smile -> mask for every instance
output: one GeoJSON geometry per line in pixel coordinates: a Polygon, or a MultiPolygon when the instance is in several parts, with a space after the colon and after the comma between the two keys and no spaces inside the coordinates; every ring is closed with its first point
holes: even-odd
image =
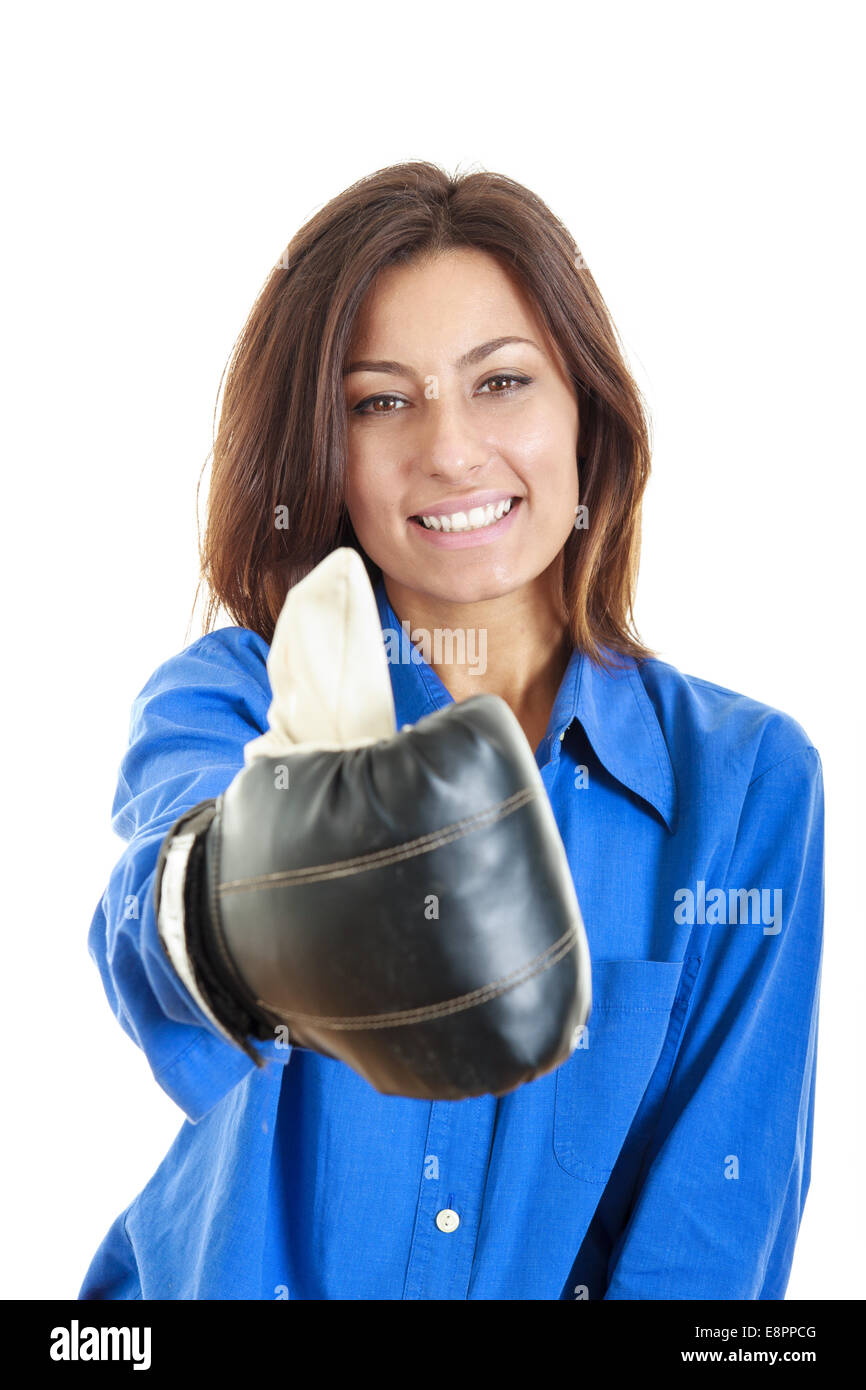
{"type": "Polygon", "coordinates": [[[498,503],[480,507],[475,507],[466,512],[459,511],[449,515],[421,515],[415,519],[419,521],[425,529],[446,532],[463,532],[483,529],[496,523],[511,510],[513,499],[508,498],[498,503]]]}

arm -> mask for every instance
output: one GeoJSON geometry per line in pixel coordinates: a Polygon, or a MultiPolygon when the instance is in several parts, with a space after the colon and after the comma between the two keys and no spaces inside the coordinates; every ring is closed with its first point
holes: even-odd
{"type": "Polygon", "coordinates": [[[221,794],[185,811],[166,838],[157,871],[158,929],[174,968],[226,1038],[259,1065],[253,1042],[291,1031],[290,1042],[347,1064],[381,1093],[433,1100],[505,1093],[562,1061],[589,1009],[590,973],[585,937],[565,851],[532,753],[513,712],[497,697],[483,695],[432,713],[399,731],[378,612],[362,559],[356,551],[341,547],[287,593],[267,662],[273,691],[268,732],[244,746],[245,765],[221,794]]]}
{"type": "MultiPolygon", "coordinates": [[[[162,839],[185,811],[223,792],[244,763],[244,745],[266,727],[270,690],[259,638],[244,629],[230,628],[208,635],[159,666],[133,703],[128,748],[122,760],[112,811],[112,828],[127,844],[113,870],[90,926],[88,945],[114,1013],[126,1033],[144,1052],[158,1083],[195,1123],[253,1068],[255,1063],[228,1040],[211,1013],[202,1006],[173,965],[159,937],[154,909],[154,881],[162,839]]],[[[272,1042],[258,1047],[261,1057],[286,1063],[291,1051],[272,1042]]]]}
{"type": "Polygon", "coordinates": [[[636,1186],[629,1219],[609,1261],[607,1299],[783,1299],[810,1178],[823,909],[823,789],[820,759],[814,747],[802,745],[753,779],[746,793],[725,889],[768,889],[767,907],[781,891],[781,926],[764,929],[751,912],[746,922],[694,927],[702,960],[673,1073],[636,1186]]]}

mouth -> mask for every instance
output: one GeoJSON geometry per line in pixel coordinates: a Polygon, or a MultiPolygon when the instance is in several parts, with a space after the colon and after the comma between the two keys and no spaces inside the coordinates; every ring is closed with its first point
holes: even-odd
{"type": "Polygon", "coordinates": [[[495,525],[519,506],[520,498],[512,497],[499,502],[472,508],[467,511],[458,511],[445,515],[414,515],[408,519],[426,531],[453,534],[463,534],[484,530],[495,525]]]}

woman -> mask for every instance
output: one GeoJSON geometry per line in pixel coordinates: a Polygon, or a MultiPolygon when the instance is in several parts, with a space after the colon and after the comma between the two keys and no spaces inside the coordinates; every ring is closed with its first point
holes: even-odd
{"type": "Polygon", "coordinates": [[[810,1175],[823,901],[823,804],[820,757],[790,716],[659,662],[631,629],[641,501],[650,465],[645,414],[601,297],[568,232],[530,191],[501,176],[479,172],[453,180],[431,164],[413,163],[381,170],[335,198],[299,232],[266,283],[233,354],[215,449],[202,568],[212,591],[205,635],[159,667],[137,698],[114,806],[114,828],[129,841],[94,917],[89,942],[115,1012],[187,1119],[158,1171],[109,1231],[84,1278],[81,1299],[778,1299],[784,1296],[810,1175]],[[544,781],[567,854],[590,945],[593,1005],[587,1029],[566,1062],[509,1093],[442,1102],[383,1094],[334,1058],[264,1040],[245,1050],[228,1039],[174,970],[157,929],[153,880],[161,843],[183,812],[223,792],[244,764],[244,746],[268,727],[268,650],[286,594],[334,549],[357,548],[374,584],[399,726],[482,692],[501,696],[517,717],[544,781]],[[443,631],[486,635],[463,651],[432,640],[443,631]],[[237,625],[210,630],[218,601],[237,625]]]}

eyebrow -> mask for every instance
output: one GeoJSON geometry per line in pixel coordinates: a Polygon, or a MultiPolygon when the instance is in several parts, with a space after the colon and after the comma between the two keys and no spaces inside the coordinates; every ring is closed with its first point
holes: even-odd
{"type": "MultiPolygon", "coordinates": [[[[480,344],[463,354],[453,365],[457,370],[476,364],[508,344],[518,343],[527,344],[540,351],[536,344],[530,340],[519,336],[505,335],[480,344]]],[[[361,371],[380,372],[395,375],[416,376],[412,368],[396,361],[384,359],[377,360],[361,359],[353,362],[344,368],[342,376],[361,371]]]]}

